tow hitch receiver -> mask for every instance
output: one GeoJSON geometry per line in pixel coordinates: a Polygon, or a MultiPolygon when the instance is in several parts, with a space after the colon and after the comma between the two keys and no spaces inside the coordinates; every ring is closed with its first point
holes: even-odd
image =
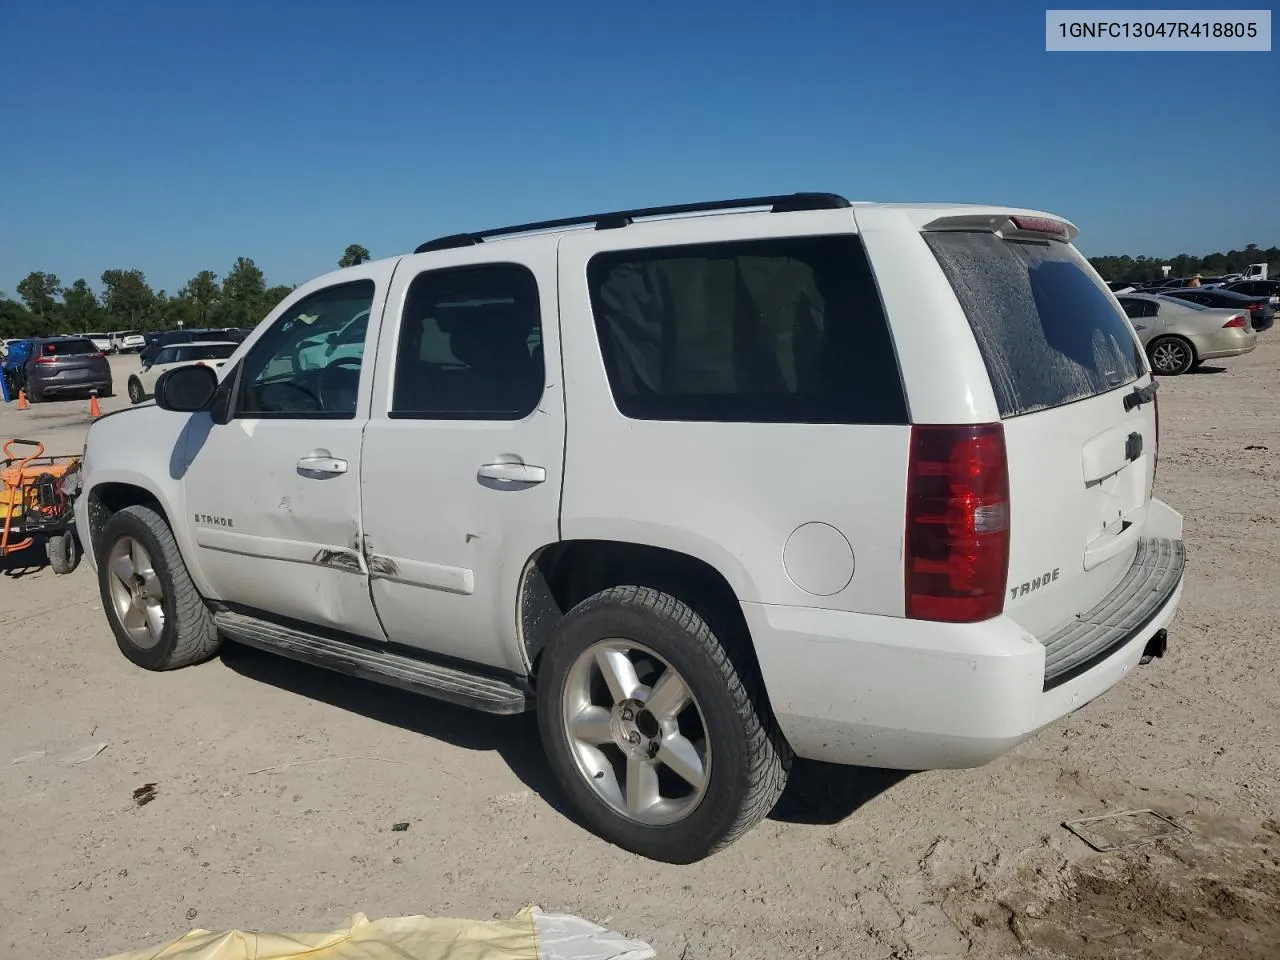
{"type": "Polygon", "coordinates": [[[1150,638],[1145,646],[1140,662],[1142,664],[1147,664],[1156,658],[1162,658],[1167,648],[1167,629],[1160,629],[1150,638]]]}

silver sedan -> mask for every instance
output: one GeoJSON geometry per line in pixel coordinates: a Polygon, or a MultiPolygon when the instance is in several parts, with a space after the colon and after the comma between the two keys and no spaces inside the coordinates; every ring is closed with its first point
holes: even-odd
{"type": "Polygon", "coordinates": [[[1239,356],[1250,352],[1256,347],[1257,335],[1251,324],[1247,311],[1204,307],[1194,303],[1161,296],[1131,293],[1117,297],[1146,350],[1154,373],[1167,376],[1185,373],[1207,360],[1239,356]]]}

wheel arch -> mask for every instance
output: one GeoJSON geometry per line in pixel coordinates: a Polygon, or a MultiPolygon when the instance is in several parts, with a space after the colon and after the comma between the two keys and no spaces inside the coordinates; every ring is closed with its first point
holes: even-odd
{"type": "Polygon", "coordinates": [[[685,602],[707,621],[723,642],[739,642],[758,673],[759,668],[738,593],[722,570],[706,560],[689,553],[636,541],[597,539],[564,540],[544,546],[526,561],[518,593],[517,627],[530,677],[535,681],[540,654],[562,618],[582,600],[611,587],[623,585],[646,586],[668,593],[685,602]]]}
{"type": "Polygon", "coordinates": [[[99,553],[101,535],[111,517],[128,506],[145,506],[153,510],[161,517],[171,530],[189,574],[201,593],[207,597],[213,596],[196,559],[188,527],[174,521],[178,514],[162,493],[147,478],[130,475],[111,475],[97,481],[83,493],[86,503],[85,518],[91,542],[83,546],[96,559],[99,553]]]}

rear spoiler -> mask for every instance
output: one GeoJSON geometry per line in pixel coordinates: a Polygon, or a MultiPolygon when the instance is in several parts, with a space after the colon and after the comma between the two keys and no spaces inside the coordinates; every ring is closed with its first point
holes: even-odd
{"type": "Polygon", "coordinates": [[[990,232],[1005,239],[1054,240],[1066,243],[1072,242],[1079,232],[1076,226],[1069,221],[1044,215],[1002,212],[998,213],[969,213],[939,217],[924,225],[922,230],[928,232],[990,232]]]}

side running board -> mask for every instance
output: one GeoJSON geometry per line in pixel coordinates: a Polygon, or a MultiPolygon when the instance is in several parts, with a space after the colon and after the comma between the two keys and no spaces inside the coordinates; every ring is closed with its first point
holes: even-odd
{"type": "Polygon", "coordinates": [[[492,714],[511,715],[531,710],[532,700],[530,690],[513,681],[429,662],[399,653],[364,646],[348,641],[268,621],[239,612],[220,610],[214,616],[217,629],[231,639],[242,644],[337,672],[385,684],[492,714]]]}

